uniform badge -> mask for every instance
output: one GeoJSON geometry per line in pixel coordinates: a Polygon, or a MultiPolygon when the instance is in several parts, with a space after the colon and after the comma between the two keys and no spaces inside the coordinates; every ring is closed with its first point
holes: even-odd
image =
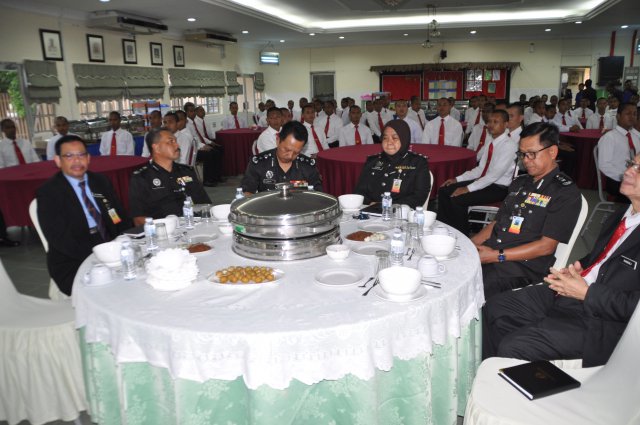
{"type": "Polygon", "coordinates": [[[508,230],[509,233],[518,234],[520,234],[521,227],[524,220],[524,218],[520,216],[513,216],[511,224],[508,230]]]}
{"type": "Polygon", "coordinates": [[[375,170],[380,170],[383,168],[383,164],[382,161],[377,161],[374,167],[372,168],[375,170]]]}
{"type": "Polygon", "coordinates": [[[274,175],[274,174],[272,170],[268,170],[265,175],[267,177],[265,178],[272,179],[274,175]]]}
{"type": "Polygon", "coordinates": [[[161,184],[161,180],[157,178],[154,178],[152,182],[154,185],[155,186],[160,186],[161,184]]]}
{"type": "Polygon", "coordinates": [[[527,197],[524,202],[527,204],[538,206],[543,208],[547,206],[551,199],[551,196],[543,195],[536,193],[529,193],[527,197]]]}

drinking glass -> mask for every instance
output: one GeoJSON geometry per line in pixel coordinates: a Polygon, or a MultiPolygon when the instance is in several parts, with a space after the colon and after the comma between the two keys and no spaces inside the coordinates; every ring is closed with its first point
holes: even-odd
{"type": "Polygon", "coordinates": [[[375,274],[377,278],[378,273],[382,270],[390,267],[390,265],[389,252],[385,250],[377,250],[375,254],[376,254],[376,267],[375,274]]]}
{"type": "Polygon", "coordinates": [[[209,204],[206,204],[202,206],[201,213],[201,219],[203,223],[207,224],[211,222],[211,207],[213,207],[209,204]]]}

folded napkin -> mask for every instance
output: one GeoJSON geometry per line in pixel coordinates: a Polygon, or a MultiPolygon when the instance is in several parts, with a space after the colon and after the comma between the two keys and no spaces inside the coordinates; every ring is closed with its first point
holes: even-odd
{"type": "Polygon", "coordinates": [[[158,252],[155,256],[150,259],[146,265],[147,276],[147,283],[155,289],[163,291],[173,291],[185,288],[190,285],[196,280],[198,273],[198,269],[195,256],[191,255],[186,249],[172,248],[158,252]]]}

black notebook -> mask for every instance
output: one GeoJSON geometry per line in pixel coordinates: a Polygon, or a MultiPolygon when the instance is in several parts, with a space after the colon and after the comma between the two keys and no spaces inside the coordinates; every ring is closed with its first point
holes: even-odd
{"type": "Polygon", "coordinates": [[[498,374],[513,386],[530,400],[536,399],[580,387],[580,382],[576,380],[566,373],[548,361],[536,361],[498,370],[498,374]]]}
{"type": "Polygon", "coordinates": [[[360,211],[362,212],[370,215],[377,216],[381,216],[382,214],[382,207],[381,203],[375,203],[371,205],[370,205],[360,211]]]}

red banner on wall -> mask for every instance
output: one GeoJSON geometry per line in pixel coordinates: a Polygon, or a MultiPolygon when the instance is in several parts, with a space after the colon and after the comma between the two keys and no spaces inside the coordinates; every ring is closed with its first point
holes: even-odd
{"type": "Polygon", "coordinates": [[[406,75],[382,75],[382,91],[389,92],[391,93],[390,100],[394,101],[401,99],[409,100],[413,96],[420,96],[421,88],[421,74],[408,74],[406,75]]]}

